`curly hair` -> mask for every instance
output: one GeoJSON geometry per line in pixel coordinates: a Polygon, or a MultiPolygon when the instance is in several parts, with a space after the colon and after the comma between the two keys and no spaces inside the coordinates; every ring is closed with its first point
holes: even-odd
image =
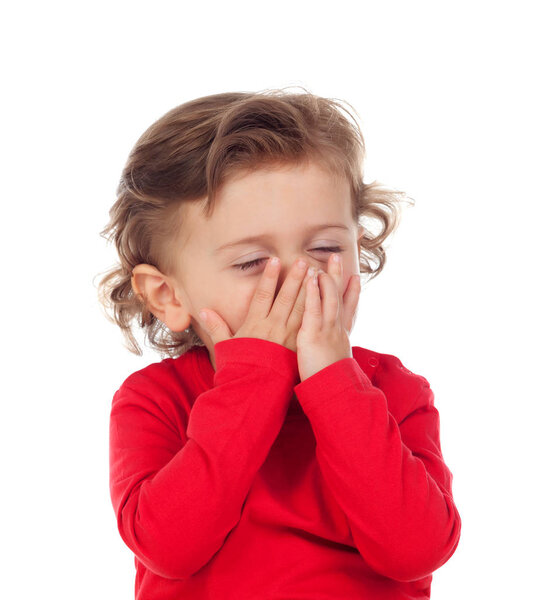
{"type": "Polygon", "coordinates": [[[363,181],[364,140],[357,120],[344,104],[358,114],[350,104],[342,100],[319,97],[302,88],[303,93],[292,93],[283,88],[258,92],[228,92],[201,97],[175,107],[152,124],[140,137],[131,151],[124,168],[116,191],[117,199],[109,211],[110,221],[99,235],[115,245],[120,261],[106,272],[98,285],[98,297],[108,319],[119,326],[124,336],[126,348],[134,354],[143,355],[131,329],[135,321],[144,329],[149,345],[163,356],[177,357],[193,346],[205,344],[192,328],[179,332],[171,331],[149,311],[143,298],[134,293],[131,282],[133,268],[140,263],[151,264],[167,275],[174,275],[176,268],[171,248],[182,227],[181,207],[188,202],[201,202],[204,217],[212,216],[215,205],[215,194],[228,178],[240,172],[251,172],[262,166],[318,161],[336,174],[346,177],[350,184],[353,221],[365,229],[361,239],[360,272],[371,279],[380,273],[387,261],[383,243],[398,226],[402,202],[412,200],[403,192],[387,188],[376,181],[366,185],[363,181]],[[378,223],[379,231],[375,234],[369,226],[378,223]]]}

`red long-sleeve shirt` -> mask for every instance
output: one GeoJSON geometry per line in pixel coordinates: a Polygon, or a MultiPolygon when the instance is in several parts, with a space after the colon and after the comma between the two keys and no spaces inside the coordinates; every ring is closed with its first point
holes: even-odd
{"type": "Polygon", "coordinates": [[[429,599],[432,573],[453,555],[460,537],[461,520],[451,494],[452,475],[442,459],[439,435],[439,416],[428,380],[407,370],[397,357],[353,346],[353,357],[340,360],[300,383],[296,353],[276,343],[256,338],[233,338],[214,344],[216,371],[212,368],[206,347],[197,345],[181,356],[156,362],[130,375],[115,393],[110,418],[110,493],[121,538],[136,556],[135,600],[224,600],[429,599]]]}

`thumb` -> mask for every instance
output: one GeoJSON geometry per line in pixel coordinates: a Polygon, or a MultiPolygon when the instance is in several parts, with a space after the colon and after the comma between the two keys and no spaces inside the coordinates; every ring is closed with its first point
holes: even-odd
{"type": "Polygon", "coordinates": [[[214,345],[220,341],[228,339],[232,337],[230,330],[225,322],[216,312],[209,309],[204,308],[199,312],[200,323],[204,330],[209,334],[214,345]],[[206,320],[202,318],[202,313],[206,314],[206,320]]]}

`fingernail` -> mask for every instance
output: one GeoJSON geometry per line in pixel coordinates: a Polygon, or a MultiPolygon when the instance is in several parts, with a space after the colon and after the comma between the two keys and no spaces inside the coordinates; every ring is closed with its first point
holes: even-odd
{"type": "Polygon", "coordinates": [[[208,318],[208,316],[206,312],[201,310],[199,313],[199,315],[202,321],[206,322],[208,318]]]}
{"type": "Polygon", "coordinates": [[[340,258],[339,254],[334,254],[332,258],[332,259],[335,263],[339,263],[340,262],[340,258]]]}

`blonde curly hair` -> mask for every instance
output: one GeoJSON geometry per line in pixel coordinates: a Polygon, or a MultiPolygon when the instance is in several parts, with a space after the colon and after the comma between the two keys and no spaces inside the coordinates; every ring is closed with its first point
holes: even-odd
{"type": "Polygon", "coordinates": [[[134,293],[131,282],[133,268],[140,263],[151,264],[167,275],[175,275],[174,254],[170,251],[182,226],[179,209],[185,202],[201,202],[204,217],[212,216],[215,205],[214,195],[228,177],[240,171],[252,171],[264,165],[291,164],[315,159],[335,173],[346,177],[350,184],[353,221],[365,229],[361,239],[360,272],[368,276],[365,283],[380,273],[387,261],[383,242],[397,228],[403,200],[413,204],[404,192],[387,188],[375,181],[370,184],[363,183],[364,140],[357,120],[343,104],[347,104],[358,115],[352,106],[344,101],[316,96],[305,89],[300,93],[291,93],[285,88],[258,92],[234,92],[214,94],[189,101],[167,112],[143,133],[131,151],[117,187],[117,199],[109,210],[110,220],[99,235],[115,245],[120,262],[105,272],[98,286],[98,297],[108,319],[120,327],[124,336],[126,348],[136,355],[143,354],[131,330],[135,320],[148,336],[148,344],[163,357],[178,357],[194,345],[205,345],[192,327],[182,332],[172,332],[149,311],[143,298],[134,293]],[[370,231],[370,220],[381,226],[377,234],[370,231]]]}

